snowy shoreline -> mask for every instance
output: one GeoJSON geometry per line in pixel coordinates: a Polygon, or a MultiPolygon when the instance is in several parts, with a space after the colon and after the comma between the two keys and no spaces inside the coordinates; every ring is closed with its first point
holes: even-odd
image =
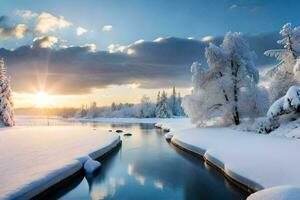
{"type": "Polygon", "coordinates": [[[89,156],[93,159],[97,159],[107,154],[117,147],[121,142],[120,136],[115,133],[111,133],[104,131],[96,131],[92,129],[82,128],[76,127],[76,131],[73,127],[15,127],[11,129],[2,129],[0,132],[2,136],[0,148],[3,153],[5,149],[7,153],[0,155],[0,160],[1,164],[0,169],[2,173],[2,181],[6,183],[4,187],[0,189],[0,199],[29,199],[35,197],[67,179],[83,169],[83,165],[79,158],[83,156],[89,156]],[[19,144],[19,148],[15,148],[15,144],[19,144]],[[56,148],[52,148],[54,144],[56,148]]]}
{"type": "MultiPolygon", "coordinates": [[[[265,190],[281,190],[288,194],[288,188],[294,191],[295,186],[300,186],[300,176],[297,174],[300,167],[300,160],[297,155],[300,150],[300,140],[274,135],[265,135],[243,132],[224,127],[212,128],[192,128],[176,131],[175,126],[168,127],[168,124],[162,124],[161,127],[174,130],[165,135],[166,140],[170,141],[173,145],[190,153],[198,156],[204,159],[209,164],[223,172],[224,176],[237,185],[251,193],[255,192],[255,197],[257,193],[261,193],[265,194],[265,190]],[[281,146],[280,150],[275,147],[281,146]]],[[[293,132],[300,131],[294,128],[293,132]]]]}

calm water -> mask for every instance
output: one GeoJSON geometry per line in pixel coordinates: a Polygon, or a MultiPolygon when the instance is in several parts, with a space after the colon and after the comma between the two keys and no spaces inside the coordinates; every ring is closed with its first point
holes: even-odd
{"type": "MultiPolygon", "coordinates": [[[[82,200],[87,199],[127,199],[129,200],[140,199],[144,200],[149,199],[173,199],[205,199],[227,200],[245,199],[248,194],[233,185],[224,178],[221,173],[212,168],[207,165],[200,159],[190,155],[174,147],[165,141],[163,131],[155,129],[153,125],[144,125],[140,124],[132,125],[114,125],[98,123],[90,123],[60,122],[56,120],[50,120],[50,125],[64,125],[68,124],[74,126],[82,125],[87,126],[97,130],[106,129],[122,129],[133,134],[131,137],[122,136],[123,141],[122,146],[115,151],[109,156],[101,160],[102,164],[102,168],[92,177],[79,176],[70,183],[61,187],[48,198],[67,200],[71,200],[78,199],[82,200]]],[[[33,120],[25,123],[36,125],[41,123],[33,120]]],[[[47,124],[44,119],[42,123],[47,124]]]]}

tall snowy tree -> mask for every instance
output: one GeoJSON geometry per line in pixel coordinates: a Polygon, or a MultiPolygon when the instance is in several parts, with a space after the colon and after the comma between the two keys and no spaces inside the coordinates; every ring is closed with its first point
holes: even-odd
{"type": "Polygon", "coordinates": [[[253,60],[254,52],[250,51],[249,46],[240,33],[230,32],[225,35],[223,42],[219,47],[211,43],[206,49],[205,54],[209,68],[203,67],[197,63],[192,65],[193,81],[194,89],[192,95],[189,95],[184,98],[183,105],[186,112],[190,117],[194,123],[201,125],[212,117],[221,116],[224,121],[229,119],[237,125],[240,123],[240,116],[249,116],[251,111],[251,113],[258,112],[260,95],[250,95],[255,94],[260,89],[256,87],[259,77],[258,72],[254,65],[253,60]]]}
{"type": "Polygon", "coordinates": [[[172,116],[172,114],[171,110],[169,106],[168,99],[167,95],[165,91],[163,91],[160,97],[160,100],[157,105],[155,112],[156,117],[161,118],[168,118],[172,116]]]}
{"type": "Polygon", "coordinates": [[[14,126],[15,124],[13,108],[13,104],[12,93],[9,82],[9,80],[6,75],[6,70],[5,66],[4,61],[3,59],[0,59],[0,104],[0,119],[3,124],[7,126],[14,126]]]}
{"type": "Polygon", "coordinates": [[[286,23],[282,28],[280,32],[282,39],[276,42],[279,44],[283,45],[283,49],[275,49],[266,51],[264,55],[275,57],[279,60],[278,64],[267,73],[272,77],[272,81],[270,85],[270,97],[271,102],[273,102],[282,96],[284,96],[290,86],[294,85],[299,84],[300,80],[300,76],[299,72],[300,68],[300,62],[299,58],[300,52],[300,27],[292,28],[291,23],[286,23]]]}
{"type": "Polygon", "coordinates": [[[181,108],[181,102],[177,95],[175,86],[174,86],[172,91],[172,95],[170,97],[169,101],[169,105],[171,109],[172,115],[175,116],[180,116],[182,115],[181,108]]]}

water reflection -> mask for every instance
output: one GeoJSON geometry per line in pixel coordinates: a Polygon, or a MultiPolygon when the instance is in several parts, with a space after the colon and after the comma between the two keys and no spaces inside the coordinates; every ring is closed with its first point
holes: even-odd
{"type": "Polygon", "coordinates": [[[108,124],[98,124],[91,126],[99,129],[123,129],[124,133],[129,132],[133,134],[131,137],[122,137],[123,143],[120,149],[108,157],[101,160],[102,164],[102,168],[92,177],[86,177],[76,186],[68,190],[62,188],[53,194],[56,198],[65,199],[148,199],[228,199],[232,200],[237,199],[244,199],[248,195],[237,188],[230,183],[217,171],[208,166],[200,159],[190,155],[176,148],[165,141],[161,130],[154,129],[153,125],[138,124],[134,125],[130,124],[123,125],[117,124],[112,125],[108,124]]]}

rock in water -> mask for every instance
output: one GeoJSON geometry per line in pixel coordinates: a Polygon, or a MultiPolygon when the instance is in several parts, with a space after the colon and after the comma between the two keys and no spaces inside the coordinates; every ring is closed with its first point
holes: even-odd
{"type": "Polygon", "coordinates": [[[124,130],[119,130],[121,129],[115,131],[118,133],[124,132],[122,131],[124,130]]]}
{"type": "Polygon", "coordinates": [[[90,158],[90,159],[87,160],[84,165],[84,168],[87,174],[93,174],[94,171],[98,169],[101,165],[101,163],[97,161],[90,158]]]}
{"type": "Polygon", "coordinates": [[[132,136],[132,134],[130,133],[125,133],[124,136],[132,136]]]}

